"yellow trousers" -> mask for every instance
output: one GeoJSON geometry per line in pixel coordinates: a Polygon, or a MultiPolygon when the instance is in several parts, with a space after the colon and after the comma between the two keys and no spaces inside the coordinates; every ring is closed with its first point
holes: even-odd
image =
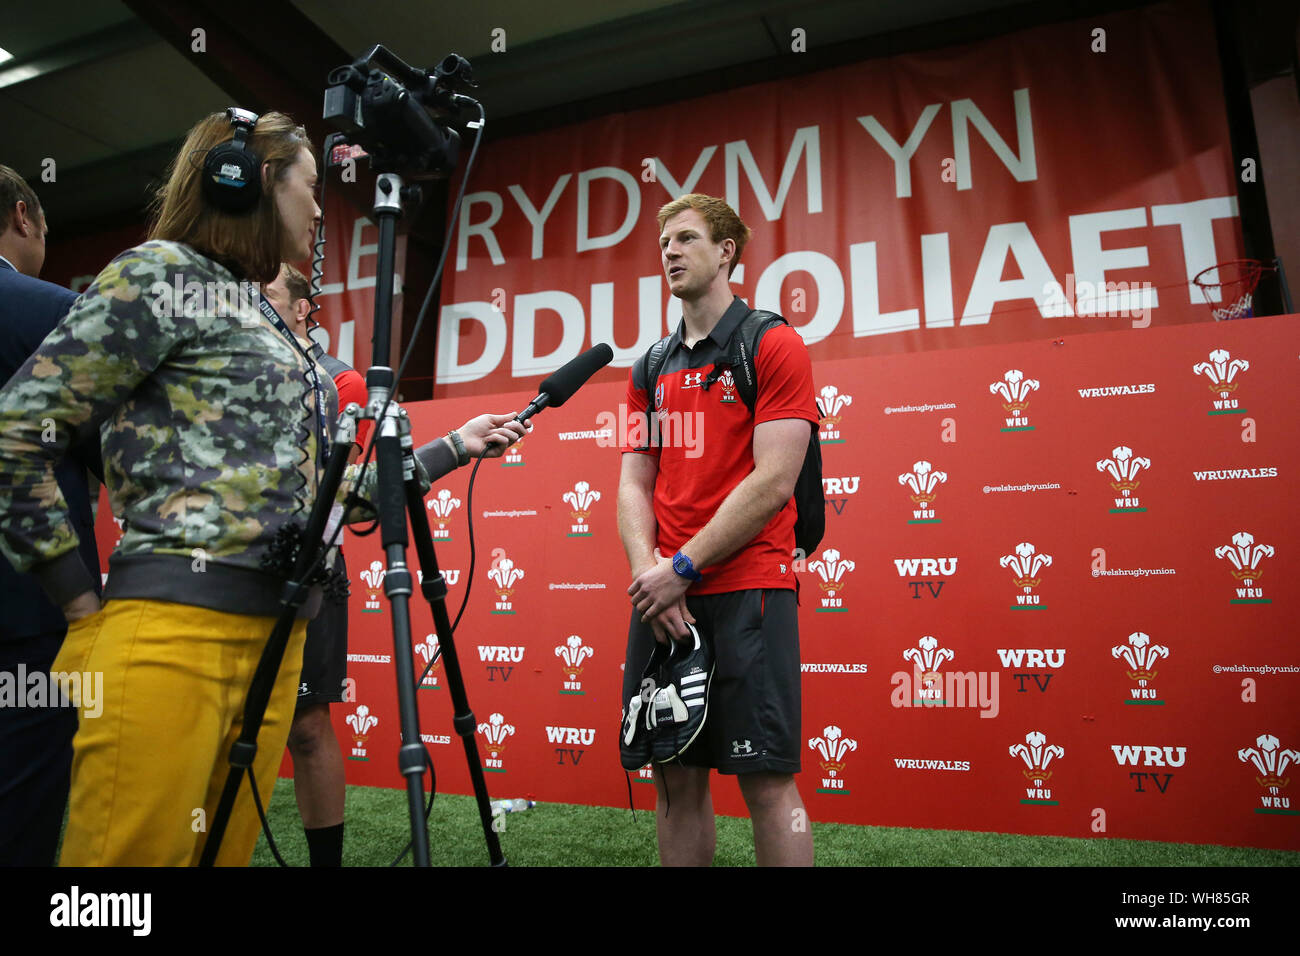
{"type": "MultiPolygon", "coordinates": [[[[51,670],[102,675],[103,694],[95,717],[82,708],[74,746],[69,816],[60,859],[61,866],[197,865],[229,770],[228,755],[241,730],[244,700],[275,618],[232,614],[188,605],[147,600],[113,600],[98,613],[73,623],[51,670]]],[[[264,805],[268,804],[286,744],[296,699],[307,622],[295,622],[259,735],[253,770],[264,805]]],[[[217,857],[218,865],[248,866],[261,827],[246,774],[217,857]]]]}

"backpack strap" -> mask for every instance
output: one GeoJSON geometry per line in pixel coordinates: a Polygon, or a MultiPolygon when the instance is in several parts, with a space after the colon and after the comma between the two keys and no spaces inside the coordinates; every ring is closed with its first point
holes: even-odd
{"type": "MultiPolygon", "coordinates": [[[[670,336],[666,336],[650,347],[640,360],[639,367],[647,397],[646,413],[647,423],[647,436],[654,436],[658,434],[658,429],[654,427],[654,416],[657,410],[656,399],[656,389],[658,376],[665,359],[670,336]]],[[[649,439],[643,448],[648,448],[652,445],[649,439]]]]}
{"type": "Polygon", "coordinates": [[[714,369],[701,385],[706,391],[727,369],[731,369],[737,390],[748,409],[753,412],[756,405],[758,387],[756,358],[762,336],[771,328],[789,323],[782,316],[763,310],[751,310],[735,328],[727,344],[725,357],[715,364],[714,369]]]}
{"type": "MultiPolygon", "coordinates": [[[[738,392],[751,414],[756,406],[758,386],[756,358],[762,336],[773,327],[790,324],[782,316],[768,311],[751,309],[732,332],[727,344],[725,353],[702,383],[702,387],[706,392],[728,368],[732,370],[738,392]]],[[[667,336],[655,343],[640,359],[640,370],[647,394],[647,417],[656,411],[655,388],[671,336],[667,336]]]]}
{"type": "Polygon", "coordinates": [[[332,379],[336,379],[341,372],[351,370],[352,367],[326,352],[319,344],[315,343],[309,352],[315,361],[322,366],[332,379]]]}

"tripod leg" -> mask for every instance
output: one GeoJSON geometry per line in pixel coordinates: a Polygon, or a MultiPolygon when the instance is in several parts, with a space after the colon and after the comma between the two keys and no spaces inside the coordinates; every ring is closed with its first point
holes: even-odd
{"type": "MultiPolygon", "coordinates": [[[[411,477],[406,484],[406,504],[422,574],[422,590],[432,610],[453,705],[453,726],[462,739],[491,865],[508,866],[500,848],[498,834],[494,826],[484,775],[474,736],[477,722],[469,705],[446,607],[447,586],[438,567],[436,554],[423,503],[423,496],[417,479],[411,477]]],[[[407,662],[410,667],[410,653],[408,648],[407,662]]],[[[408,447],[406,454],[413,455],[408,447]]]]}
{"type": "MultiPolygon", "coordinates": [[[[379,424],[381,431],[376,443],[378,472],[377,498],[387,567],[384,583],[391,609],[402,746],[399,751],[399,768],[406,780],[411,821],[414,866],[429,867],[429,844],[423,809],[423,776],[427,758],[419,734],[418,708],[415,695],[409,607],[409,599],[412,592],[412,576],[406,562],[406,516],[403,509],[403,450],[399,430],[409,438],[409,425],[404,412],[394,406],[393,412],[379,424]]],[[[416,480],[413,457],[409,466],[412,480],[416,480]]]]}

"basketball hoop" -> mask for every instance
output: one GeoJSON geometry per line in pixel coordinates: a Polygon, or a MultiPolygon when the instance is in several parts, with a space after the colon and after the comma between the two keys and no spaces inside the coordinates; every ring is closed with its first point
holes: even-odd
{"type": "Polygon", "coordinates": [[[1274,268],[1252,259],[1240,259],[1223,262],[1208,268],[1197,274],[1192,281],[1200,290],[1204,300],[1216,322],[1253,316],[1253,294],[1262,275],[1275,272],[1274,268]]]}

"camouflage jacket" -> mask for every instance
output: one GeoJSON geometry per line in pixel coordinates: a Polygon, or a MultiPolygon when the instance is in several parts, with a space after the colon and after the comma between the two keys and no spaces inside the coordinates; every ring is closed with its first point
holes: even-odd
{"type": "MultiPolygon", "coordinates": [[[[107,265],[45,341],[0,393],[0,549],[20,570],[32,570],[58,605],[91,588],[93,578],[76,551],[76,538],[52,468],[71,441],[93,429],[100,429],[106,484],[114,516],[123,520],[124,533],[111,558],[105,598],[150,598],[257,615],[277,614],[281,582],[263,571],[262,560],[277,532],[290,520],[304,526],[317,490],[317,433],[315,404],[305,358],[261,314],[256,301],[225,267],[176,242],[151,241],[124,252],[107,265]]],[[[419,450],[422,465],[435,476],[451,469],[456,459],[439,440],[419,450]]],[[[331,376],[318,369],[321,385],[333,393],[331,376]]]]}

